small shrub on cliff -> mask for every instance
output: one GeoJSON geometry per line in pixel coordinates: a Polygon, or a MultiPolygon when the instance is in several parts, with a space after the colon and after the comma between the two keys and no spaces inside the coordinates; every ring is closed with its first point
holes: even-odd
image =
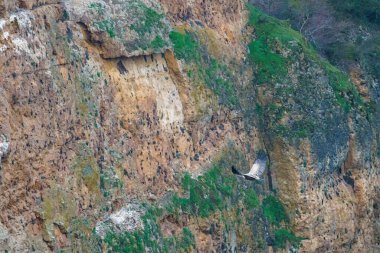
{"type": "Polygon", "coordinates": [[[176,248],[185,252],[192,252],[192,249],[195,249],[196,245],[195,242],[195,238],[192,232],[188,227],[184,227],[182,231],[182,234],[178,240],[177,238],[177,246],[176,248]]]}
{"type": "Polygon", "coordinates": [[[154,9],[150,8],[140,1],[136,1],[130,8],[134,8],[136,13],[139,13],[139,17],[137,20],[137,22],[131,25],[131,29],[137,32],[140,36],[143,35],[150,33],[155,30],[155,29],[164,27],[163,22],[164,16],[161,14],[157,13],[154,9]]]}
{"type": "Polygon", "coordinates": [[[177,31],[172,31],[169,35],[174,47],[174,51],[177,58],[181,59],[187,62],[198,61],[199,61],[199,46],[197,42],[194,38],[192,34],[187,32],[182,33],[177,31]]]}
{"type": "Polygon", "coordinates": [[[95,22],[95,26],[99,29],[103,31],[107,32],[110,38],[116,38],[115,25],[113,20],[104,20],[102,21],[95,22]]]}
{"type": "Polygon", "coordinates": [[[341,71],[329,64],[326,64],[326,72],[330,82],[330,84],[334,91],[338,104],[347,112],[356,107],[363,106],[363,101],[357,89],[354,84],[350,81],[349,77],[341,71]]]}
{"type": "Polygon", "coordinates": [[[162,38],[162,37],[157,35],[153,41],[151,43],[151,47],[154,49],[159,49],[164,47],[165,45],[166,47],[166,43],[162,38]]]}
{"type": "Polygon", "coordinates": [[[296,236],[293,232],[286,229],[279,229],[275,231],[274,236],[275,238],[274,243],[274,247],[277,248],[283,249],[286,247],[286,243],[287,241],[294,247],[299,249],[300,243],[303,238],[299,237],[296,236]]]}
{"type": "Polygon", "coordinates": [[[188,197],[182,198],[177,195],[173,196],[172,205],[168,208],[169,212],[178,212],[178,211],[201,217],[208,217],[210,214],[218,209],[223,209],[226,198],[232,195],[232,189],[236,184],[236,179],[231,176],[233,175],[224,175],[218,166],[214,166],[211,170],[207,171],[204,175],[199,177],[196,179],[191,178],[189,174],[185,175],[182,180],[182,189],[190,195],[188,197]]]}
{"type": "Polygon", "coordinates": [[[258,207],[260,203],[257,195],[255,191],[251,189],[249,189],[245,191],[245,193],[244,202],[247,208],[252,209],[258,207]]]}
{"type": "Polygon", "coordinates": [[[283,205],[276,197],[272,196],[267,196],[263,201],[262,205],[264,216],[268,219],[270,223],[275,225],[278,226],[283,222],[288,223],[289,219],[285,209],[283,205]]]}

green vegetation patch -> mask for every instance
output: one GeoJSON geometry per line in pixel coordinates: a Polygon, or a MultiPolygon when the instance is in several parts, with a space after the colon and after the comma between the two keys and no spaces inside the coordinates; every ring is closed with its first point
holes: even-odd
{"type": "Polygon", "coordinates": [[[196,39],[195,34],[193,33],[188,32],[184,32],[184,33],[176,31],[172,31],[169,36],[173,44],[175,54],[177,58],[183,60],[188,63],[200,61],[199,56],[200,58],[199,50],[200,52],[200,46],[196,39]]]}
{"type": "Polygon", "coordinates": [[[294,247],[299,249],[301,242],[304,238],[298,237],[289,229],[289,223],[290,221],[285,209],[285,208],[279,199],[272,195],[270,195],[263,200],[262,205],[263,213],[265,218],[271,223],[274,230],[274,235],[273,233],[274,241],[274,247],[283,249],[286,247],[286,243],[288,242],[294,247]]]}
{"type": "Polygon", "coordinates": [[[274,233],[274,247],[276,248],[285,249],[286,245],[287,240],[293,247],[298,248],[300,247],[301,241],[305,238],[298,237],[291,231],[282,228],[277,230],[274,233]]]}
{"type": "Polygon", "coordinates": [[[110,38],[114,38],[116,37],[115,24],[113,20],[109,19],[106,20],[98,21],[94,23],[95,26],[102,31],[107,32],[110,38]]]}
{"type": "Polygon", "coordinates": [[[239,103],[237,96],[237,92],[234,86],[235,78],[232,72],[228,66],[210,55],[206,47],[200,44],[196,33],[188,31],[183,32],[175,31],[170,32],[170,38],[173,44],[175,54],[177,58],[182,60],[189,65],[190,71],[189,69],[188,76],[196,83],[198,81],[202,82],[218,96],[220,103],[232,108],[236,108],[239,103]]]}
{"type": "Polygon", "coordinates": [[[159,10],[154,7],[150,7],[140,0],[127,0],[123,1],[119,1],[116,6],[112,6],[108,5],[103,2],[92,2],[88,5],[87,14],[91,15],[92,27],[107,34],[110,39],[115,39],[125,47],[128,51],[141,50],[148,50],[161,51],[170,44],[169,41],[168,36],[170,29],[170,24],[159,10]]]}
{"type": "Polygon", "coordinates": [[[360,0],[352,0],[348,1],[344,0],[328,0],[333,5],[337,12],[352,18],[358,22],[367,25],[371,25],[380,26],[380,1],[376,0],[368,0],[364,1],[360,0]]]}
{"type": "Polygon", "coordinates": [[[355,85],[352,83],[347,75],[330,64],[326,64],[326,72],[329,79],[330,84],[334,91],[335,96],[338,103],[344,110],[345,112],[349,112],[354,108],[359,108],[364,106],[364,102],[357,89],[355,85]]]}
{"type": "Polygon", "coordinates": [[[282,203],[275,197],[271,195],[271,196],[266,197],[263,201],[262,205],[263,211],[264,216],[269,220],[269,222],[277,226],[278,226],[283,222],[288,223],[289,221],[286,211],[282,203]]]}
{"type": "Polygon", "coordinates": [[[254,84],[242,95],[262,96],[257,101],[254,112],[249,108],[250,104],[245,105],[245,110],[248,117],[258,116],[260,123],[274,135],[284,137],[289,141],[296,143],[302,138],[308,138],[317,131],[327,134],[336,130],[331,126],[327,126],[326,122],[330,122],[321,111],[334,113],[336,118],[341,117],[350,112],[355,111],[368,117],[374,110],[374,106],[364,101],[356,87],[347,74],[333,66],[330,62],[320,57],[317,52],[300,33],[292,29],[288,23],[267,15],[248,4],[249,16],[248,25],[254,32],[256,38],[248,44],[249,58],[254,70],[254,84]],[[343,110],[336,110],[334,105],[338,106],[343,110]],[[317,73],[321,73],[322,77],[317,77],[317,73]]]}
{"type": "Polygon", "coordinates": [[[289,24],[267,15],[250,5],[248,5],[249,15],[248,25],[254,28],[257,38],[248,45],[249,53],[249,57],[251,61],[256,67],[256,80],[258,84],[267,83],[271,84],[272,82],[284,81],[288,73],[287,66],[290,60],[286,58],[279,52],[288,48],[292,49],[296,45],[301,45],[310,55],[315,56],[315,52],[311,49],[302,35],[292,29],[289,24]]]}
{"type": "Polygon", "coordinates": [[[104,241],[107,245],[109,250],[112,252],[135,253],[152,252],[152,253],[169,252],[191,252],[195,247],[195,238],[191,231],[188,227],[184,227],[181,233],[177,236],[164,236],[161,232],[160,227],[157,222],[158,218],[162,215],[162,210],[154,207],[147,207],[147,211],[143,217],[144,228],[136,231],[119,233],[110,232],[106,234],[104,241]]]}
{"type": "Polygon", "coordinates": [[[268,45],[269,41],[265,37],[261,37],[261,38],[254,41],[249,44],[249,55],[250,59],[256,63],[259,70],[256,77],[259,83],[267,82],[273,80],[279,80],[287,75],[286,61],[284,57],[278,53],[274,53],[268,45]]]}
{"type": "Polygon", "coordinates": [[[202,175],[196,178],[192,178],[189,174],[185,174],[182,180],[182,188],[184,197],[181,197],[176,194],[172,197],[171,203],[167,208],[168,213],[173,214],[176,216],[183,214],[191,215],[197,217],[208,217],[214,212],[228,209],[239,204],[236,200],[241,199],[243,200],[246,208],[251,209],[258,207],[258,197],[253,189],[244,189],[243,185],[239,183],[236,176],[230,172],[230,166],[240,158],[243,164],[246,162],[244,158],[240,152],[236,150],[231,150],[226,152],[220,160],[214,164],[212,168],[202,175]]]}
{"type": "Polygon", "coordinates": [[[245,191],[244,202],[246,207],[250,209],[256,208],[259,207],[260,203],[259,199],[256,193],[253,189],[248,189],[245,191]]]}
{"type": "Polygon", "coordinates": [[[151,8],[147,7],[144,3],[140,1],[135,1],[131,6],[134,10],[135,12],[140,14],[139,18],[130,26],[132,30],[136,31],[139,35],[143,35],[151,32],[158,28],[163,28],[163,21],[164,17],[163,15],[158,13],[154,10],[151,8]]]}
{"type": "Polygon", "coordinates": [[[149,7],[142,1],[138,0],[139,1],[128,1],[125,6],[132,15],[129,17],[133,22],[129,25],[129,29],[136,32],[138,35],[138,37],[134,43],[132,43],[134,47],[139,47],[145,50],[149,48],[156,50],[159,50],[168,46],[170,41],[166,39],[168,36],[170,29],[169,23],[165,21],[165,16],[154,9],[149,7]]]}
{"type": "MultiPolygon", "coordinates": [[[[179,234],[171,236],[166,236],[162,234],[158,221],[164,217],[176,217],[180,220],[184,217],[202,218],[206,218],[219,211],[239,211],[242,206],[249,211],[239,214],[237,218],[248,218],[243,215],[252,215],[253,209],[259,207],[259,201],[256,192],[252,189],[246,189],[244,182],[239,184],[237,178],[230,171],[230,167],[233,163],[238,166],[247,166],[243,154],[237,149],[232,148],[222,154],[218,161],[204,174],[194,179],[188,174],[183,175],[181,182],[182,186],[181,194],[187,197],[181,197],[177,194],[172,195],[169,200],[164,202],[162,207],[158,208],[154,206],[146,206],[146,212],[142,218],[144,226],[142,229],[131,232],[117,233],[111,231],[105,236],[104,241],[112,252],[132,252],[136,253],[143,252],[194,252],[196,247],[194,235],[190,228],[185,226],[179,234]]],[[[237,221],[232,222],[230,216],[226,217],[221,214],[222,218],[221,222],[227,226],[230,221],[232,225],[237,224],[237,221]]]]}
{"type": "Polygon", "coordinates": [[[88,5],[88,8],[96,14],[99,15],[103,15],[105,12],[105,7],[102,3],[98,2],[93,2],[88,5]]]}
{"type": "Polygon", "coordinates": [[[96,160],[92,151],[86,144],[80,143],[78,146],[77,156],[74,162],[73,167],[74,172],[76,176],[77,182],[78,185],[82,184],[86,185],[89,192],[95,196],[99,197],[100,191],[99,185],[100,181],[99,168],[98,168],[96,160]]]}
{"type": "Polygon", "coordinates": [[[163,40],[161,36],[157,35],[153,41],[151,43],[151,47],[154,49],[158,49],[162,48],[166,46],[166,41],[163,40]]]}
{"type": "Polygon", "coordinates": [[[219,209],[219,210],[223,209],[227,199],[231,197],[233,193],[233,188],[236,188],[237,184],[236,178],[232,176],[227,176],[223,175],[219,167],[215,166],[212,169],[196,179],[192,179],[187,173],[183,179],[182,185],[184,191],[188,192],[189,196],[182,198],[175,195],[172,200],[172,206],[169,207],[169,212],[178,213],[184,213],[196,216],[207,217],[212,213],[219,209]]]}
{"type": "Polygon", "coordinates": [[[301,49],[300,53],[304,53],[307,59],[319,65],[324,69],[336,96],[337,103],[347,112],[364,104],[355,86],[350,80],[347,74],[339,70],[328,62],[320,57],[316,51],[306,40],[300,33],[292,29],[289,24],[267,15],[250,5],[247,5],[250,13],[248,24],[254,28],[258,39],[251,42],[248,47],[250,59],[257,68],[257,83],[268,83],[274,85],[275,82],[287,80],[287,66],[297,59],[285,58],[280,52],[285,50],[289,50],[297,52],[301,49]]]}
{"type": "Polygon", "coordinates": [[[54,226],[60,225],[63,229],[67,229],[72,219],[76,217],[78,211],[76,202],[73,194],[62,189],[57,186],[53,186],[53,187],[45,192],[43,201],[42,206],[42,212],[44,223],[44,233],[46,233],[47,237],[53,240],[55,237],[54,230],[54,226]]]}

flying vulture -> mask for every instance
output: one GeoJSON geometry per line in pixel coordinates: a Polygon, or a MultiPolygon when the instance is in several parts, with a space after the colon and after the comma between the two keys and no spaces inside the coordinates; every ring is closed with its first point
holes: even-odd
{"type": "Polygon", "coordinates": [[[260,176],[264,173],[266,166],[267,158],[265,154],[263,153],[259,153],[256,159],[249,172],[245,174],[243,174],[234,166],[231,167],[232,173],[243,177],[248,180],[261,180],[260,176]]]}
{"type": "Polygon", "coordinates": [[[1,161],[3,157],[7,155],[9,148],[9,142],[6,137],[5,135],[1,135],[0,138],[0,167],[1,165],[1,161]]]}

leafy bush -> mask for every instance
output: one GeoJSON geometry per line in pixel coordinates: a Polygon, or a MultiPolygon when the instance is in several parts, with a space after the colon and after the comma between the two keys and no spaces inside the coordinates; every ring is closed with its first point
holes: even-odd
{"type": "Polygon", "coordinates": [[[176,57],[179,59],[185,60],[187,62],[196,62],[200,60],[199,57],[199,46],[196,40],[195,39],[193,34],[186,32],[183,33],[175,31],[172,31],[169,36],[173,44],[176,57]]]}
{"type": "Polygon", "coordinates": [[[284,207],[282,203],[275,197],[271,195],[271,196],[266,197],[263,201],[262,205],[264,216],[268,219],[270,223],[275,225],[278,226],[283,222],[287,223],[289,220],[288,216],[284,207]]]}
{"type": "Polygon", "coordinates": [[[258,197],[256,193],[253,189],[249,189],[245,191],[244,202],[246,207],[250,209],[252,209],[258,207],[260,203],[258,197]]]}
{"type": "Polygon", "coordinates": [[[294,247],[299,248],[300,244],[300,243],[303,238],[297,237],[293,232],[286,229],[279,229],[275,231],[274,236],[275,238],[274,243],[274,247],[283,249],[286,247],[286,243],[287,241],[294,247]]]}
{"type": "Polygon", "coordinates": [[[165,45],[166,47],[166,43],[162,38],[162,37],[157,35],[153,41],[151,43],[151,47],[154,49],[159,49],[164,47],[165,45]]]}
{"type": "Polygon", "coordinates": [[[220,167],[214,166],[203,175],[195,179],[191,178],[189,174],[187,174],[183,177],[182,184],[183,190],[189,194],[189,197],[182,198],[177,195],[173,196],[172,205],[168,207],[169,212],[175,213],[181,212],[202,217],[208,217],[210,214],[218,209],[220,210],[224,208],[224,205],[227,199],[232,196],[233,192],[232,188],[236,188],[237,184],[236,178],[232,175],[227,175],[221,171],[220,167]]]}

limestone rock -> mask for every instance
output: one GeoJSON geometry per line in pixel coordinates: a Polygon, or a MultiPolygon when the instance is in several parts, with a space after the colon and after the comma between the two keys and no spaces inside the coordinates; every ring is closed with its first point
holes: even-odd
{"type": "Polygon", "coordinates": [[[144,213],[142,207],[136,204],[128,204],[127,206],[123,207],[118,211],[111,214],[103,221],[97,223],[95,231],[100,237],[104,238],[108,232],[114,232],[121,233],[126,231],[131,232],[143,228],[142,216],[144,213]]]}
{"type": "Polygon", "coordinates": [[[140,55],[148,55],[154,52],[163,52],[170,47],[170,42],[168,39],[168,34],[171,28],[160,8],[154,1],[131,0],[123,1],[114,1],[110,4],[105,1],[96,1],[88,0],[84,1],[70,0],[65,3],[66,10],[70,19],[81,23],[86,32],[88,40],[100,47],[102,51],[101,55],[105,58],[129,57],[140,55]]]}

